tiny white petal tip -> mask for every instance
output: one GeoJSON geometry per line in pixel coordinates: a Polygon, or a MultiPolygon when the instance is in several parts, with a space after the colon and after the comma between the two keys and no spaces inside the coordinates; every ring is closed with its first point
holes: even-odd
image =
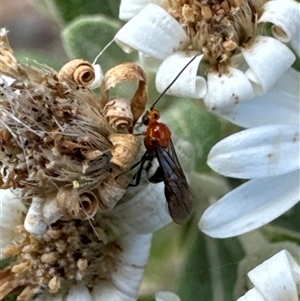
{"type": "Polygon", "coordinates": [[[4,27],[0,29],[0,35],[1,37],[5,36],[10,32],[4,27]]]}
{"type": "Polygon", "coordinates": [[[159,6],[154,4],[149,4],[133,18],[122,27],[115,37],[115,41],[126,53],[130,53],[135,49],[155,58],[163,60],[174,52],[184,49],[191,41],[181,26],[169,13],[159,6]]]}
{"type": "Polygon", "coordinates": [[[10,86],[11,86],[12,83],[15,82],[15,79],[7,76],[1,75],[0,76],[0,85],[3,84],[10,86]]]}
{"type": "Polygon", "coordinates": [[[259,265],[248,273],[248,277],[254,285],[254,288],[247,292],[245,295],[238,299],[238,301],[263,301],[270,300],[274,301],[291,300],[298,300],[298,295],[297,286],[299,283],[300,271],[300,267],[292,257],[285,249],[281,251],[259,265]]]}
{"type": "Polygon", "coordinates": [[[228,69],[228,73],[219,75],[219,72],[211,71],[208,73],[207,80],[208,91],[204,98],[205,104],[210,111],[217,112],[221,114],[236,105],[240,102],[250,99],[254,97],[254,92],[252,86],[250,82],[243,72],[235,68],[229,67],[228,69]]]}
{"type": "Polygon", "coordinates": [[[295,56],[289,48],[279,41],[271,37],[259,36],[253,43],[250,48],[242,48],[242,53],[250,68],[246,72],[246,76],[253,82],[253,86],[256,94],[262,94],[266,93],[292,64],[295,60],[295,56]]]}
{"type": "Polygon", "coordinates": [[[101,66],[98,64],[97,64],[93,65],[93,66],[95,74],[95,77],[94,81],[87,87],[90,88],[92,90],[93,90],[100,87],[102,79],[103,79],[103,72],[101,66]]]}
{"type": "Polygon", "coordinates": [[[43,214],[43,202],[45,201],[40,198],[36,197],[35,196],[32,200],[31,204],[25,219],[24,224],[25,229],[30,233],[34,234],[39,235],[43,234],[46,231],[47,225],[44,221],[43,214]]]}
{"type": "MultiPolygon", "coordinates": [[[[198,67],[204,55],[199,55],[192,63],[191,62],[174,83],[167,91],[166,93],[170,95],[195,98],[202,98],[206,93],[207,89],[206,85],[206,81],[203,77],[197,76],[198,67]]],[[[156,87],[159,92],[163,92],[165,89],[183,69],[190,61],[196,53],[191,53],[188,55],[183,52],[178,52],[173,54],[163,61],[157,72],[156,79],[156,87]]]]}
{"type": "Polygon", "coordinates": [[[289,42],[296,32],[297,28],[299,28],[300,24],[299,11],[300,13],[300,4],[295,1],[291,0],[281,1],[269,1],[263,6],[264,11],[261,17],[258,22],[259,23],[263,22],[265,23],[269,22],[273,24],[272,29],[273,36],[279,40],[285,43],[289,42]]]}

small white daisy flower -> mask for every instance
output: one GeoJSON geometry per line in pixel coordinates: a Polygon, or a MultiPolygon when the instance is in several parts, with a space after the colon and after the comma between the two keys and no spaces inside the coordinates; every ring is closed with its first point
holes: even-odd
{"type": "Polygon", "coordinates": [[[209,2],[189,1],[123,1],[120,8],[120,18],[130,20],[115,36],[116,43],[126,52],[130,52],[135,49],[142,53],[144,63],[155,64],[153,58],[161,62],[156,77],[156,84],[158,91],[163,91],[195,54],[199,55],[168,91],[169,94],[194,98],[204,98],[205,103],[209,110],[221,113],[223,109],[267,92],[295,60],[295,55],[284,43],[291,42],[292,46],[297,44],[295,37],[299,31],[299,2],[292,0],[266,0],[224,1],[219,4],[209,2]],[[271,23],[273,38],[267,35],[265,25],[271,23]]]}
{"type": "Polygon", "coordinates": [[[248,276],[254,286],[243,296],[238,299],[238,301],[266,301],[270,300],[274,301],[293,300],[298,300],[299,293],[300,273],[300,266],[286,250],[282,250],[249,272],[248,276]]]}
{"type": "Polygon", "coordinates": [[[100,213],[92,220],[87,221],[73,220],[56,222],[42,235],[29,234],[24,228],[23,223],[26,211],[20,199],[10,190],[0,190],[1,212],[1,220],[6,221],[7,212],[13,212],[13,217],[1,224],[1,258],[14,255],[16,259],[9,267],[1,271],[0,276],[1,282],[0,289],[2,298],[16,288],[20,288],[18,300],[54,301],[79,300],[120,300],[136,300],[149,254],[151,243],[152,232],[168,224],[172,220],[165,209],[165,200],[163,192],[163,184],[149,185],[130,189],[135,196],[125,203],[118,205],[110,213],[100,213]],[[12,232],[16,226],[16,233],[12,232]]]}

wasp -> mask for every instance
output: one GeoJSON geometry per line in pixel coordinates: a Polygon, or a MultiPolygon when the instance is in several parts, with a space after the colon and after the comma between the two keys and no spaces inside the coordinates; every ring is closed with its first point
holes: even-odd
{"type": "MultiPolygon", "coordinates": [[[[153,108],[159,100],[177,79],[184,70],[197,56],[196,54],[192,59],[181,71],[153,104],[148,112],[147,110],[142,118],[142,122],[147,128],[145,133],[144,143],[146,151],[139,162],[132,167],[133,168],[140,164],[139,170],[134,177],[136,184],[130,184],[130,186],[136,186],[139,184],[144,166],[146,162],[152,162],[157,158],[159,165],[155,173],[147,178],[150,182],[155,183],[164,182],[164,191],[170,215],[175,223],[182,224],[188,220],[193,210],[192,193],[178,159],[171,137],[171,131],[167,125],[158,121],[160,117],[160,112],[153,108]]],[[[151,164],[146,166],[146,171],[149,171],[151,164]]]]}

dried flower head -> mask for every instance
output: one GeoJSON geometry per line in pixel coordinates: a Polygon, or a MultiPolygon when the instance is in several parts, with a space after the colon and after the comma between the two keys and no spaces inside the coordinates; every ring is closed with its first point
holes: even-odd
{"type": "MultiPolygon", "coordinates": [[[[6,32],[3,28],[0,36],[1,50],[0,61],[3,66],[2,74],[15,79],[11,86],[7,84],[4,76],[2,86],[4,100],[0,104],[0,117],[1,175],[2,188],[21,188],[23,200],[31,205],[25,223],[25,228],[32,233],[43,234],[46,226],[54,222],[60,217],[67,219],[87,219],[93,217],[99,208],[103,210],[112,208],[123,195],[131,178],[129,173],[116,177],[130,168],[137,156],[140,146],[139,140],[131,134],[132,128],[145,107],[147,98],[146,80],[144,72],[134,64],[120,65],[114,68],[113,84],[128,80],[137,80],[141,82],[131,102],[132,119],[122,127],[122,133],[118,133],[120,128],[109,123],[110,116],[105,116],[103,112],[105,105],[109,100],[108,91],[111,86],[102,84],[102,102],[88,87],[94,79],[92,64],[78,60],[70,62],[58,74],[46,66],[32,67],[18,63],[7,40],[6,32]]],[[[111,76],[107,75],[103,78],[108,81],[111,76]]]]}
{"type": "Polygon", "coordinates": [[[164,208],[163,185],[157,185],[157,190],[150,186],[145,189],[139,189],[135,196],[128,199],[125,203],[119,204],[111,211],[103,213],[98,212],[92,220],[75,220],[65,221],[59,220],[54,223],[41,235],[32,234],[25,230],[23,223],[25,210],[19,195],[15,194],[10,190],[0,190],[0,204],[3,209],[0,213],[0,217],[8,222],[10,228],[15,227],[15,234],[4,225],[0,225],[2,235],[1,240],[1,258],[13,256],[9,266],[0,272],[0,298],[16,296],[18,301],[41,300],[74,300],[74,293],[79,300],[113,300],[117,298],[130,301],[136,300],[149,254],[151,243],[151,233],[170,222],[170,218],[164,208]],[[10,213],[10,218],[5,217],[10,213]]]}
{"type": "Polygon", "coordinates": [[[14,291],[18,294],[18,300],[28,300],[35,295],[47,290],[51,293],[56,293],[62,289],[68,291],[70,287],[80,281],[92,286],[100,279],[105,280],[109,280],[110,272],[115,269],[114,256],[118,256],[118,252],[122,252],[122,248],[112,239],[112,235],[107,225],[95,224],[91,232],[91,224],[87,221],[73,220],[68,222],[58,221],[51,226],[44,234],[39,236],[28,233],[21,224],[17,229],[17,235],[15,238],[15,244],[6,249],[4,256],[17,256],[15,261],[7,268],[0,272],[1,284],[1,298],[14,291]]]}

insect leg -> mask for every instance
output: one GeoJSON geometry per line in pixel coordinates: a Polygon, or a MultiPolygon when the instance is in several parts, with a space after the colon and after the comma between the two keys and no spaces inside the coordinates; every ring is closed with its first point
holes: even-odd
{"type": "Polygon", "coordinates": [[[143,167],[146,161],[152,159],[152,158],[146,150],[146,153],[144,154],[139,162],[135,164],[134,165],[131,169],[140,164],[140,166],[136,174],[134,175],[133,180],[135,180],[135,183],[131,183],[127,186],[134,187],[138,186],[140,182],[143,169],[143,167]]]}

